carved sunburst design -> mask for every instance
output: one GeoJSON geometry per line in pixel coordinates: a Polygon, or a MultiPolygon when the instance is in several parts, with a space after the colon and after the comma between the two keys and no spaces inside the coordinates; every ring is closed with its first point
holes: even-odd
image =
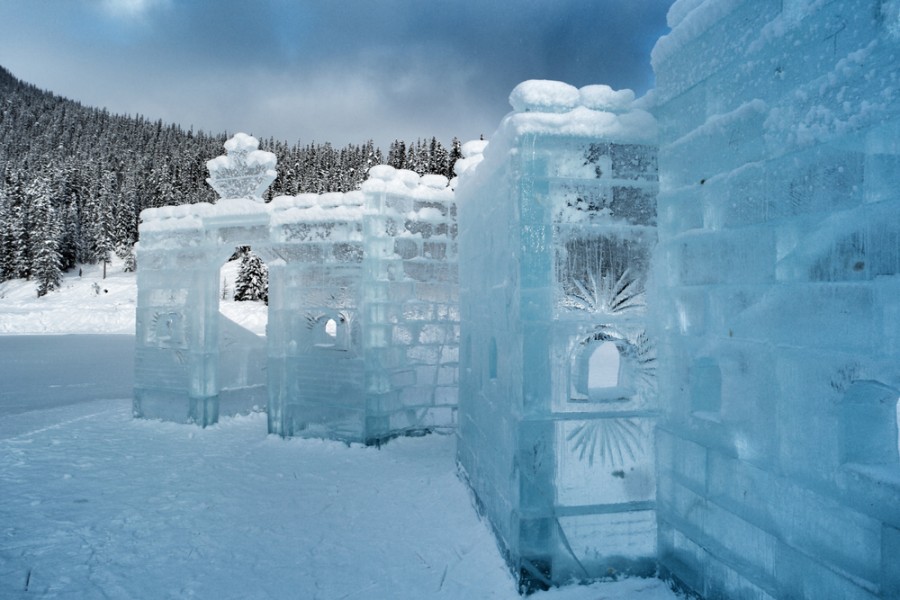
{"type": "Polygon", "coordinates": [[[627,310],[644,306],[644,291],[637,277],[633,276],[630,268],[626,268],[618,277],[608,276],[597,276],[593,273],[587,273],[585,279],[572,279],[568,297],[573,307],[592,312],[620,313],[627,310]]]}
{"type": "Polygon", "coordinates": [[[566,440],[574,443],[571,448],[581,461],[587,460],[592,467],[596,458],[604,467],[615,468],[625,467],[626,461],[634,461],[638,450],[642,444],[642,432],[640,424],[636,419],[628,418],[620,418],[592,420],[579,425],[566,435],[566,440]]]}
{"type": "MultiPolygon", "coordinates": [[[[649,244],[640,236],[621,239],[614,236],[589,236],[567,238],[556,250],[556,276],[561,294],[561,305],[569,309],[583,310],[592,314],[617,314],[636,309],[641,310],[645,305],[645,281],[649,258],[649,244]]],[[[560,230],[559,236],[573,235],[560,230]]]]}
{"type": "Polygon", "coordinates": [[[656,372],[656,348],[646,331],[642,331],[622,349],[623,358],[633,362],[634,367],[633,372],[634,379],[633,384],[640,391],[647,393],[655,390],[657,381],[656,372]]]}

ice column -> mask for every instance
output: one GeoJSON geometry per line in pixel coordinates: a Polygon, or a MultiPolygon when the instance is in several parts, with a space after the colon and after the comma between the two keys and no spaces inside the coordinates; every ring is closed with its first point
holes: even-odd
{"type": "Polygon", "coordinates": [[[802,598],[900,598],[900,461],[897,449],[897,404],[900,399],[900,111],[897,83],[900,79],[900,1],[821,2],[757,0],[692,2],[679,0],[668,13],[672,32],[658,42],[653,52],[660,137],[659,233],[651,299],[658,319],[660,401],[665,410],[658,435],[660,560],[663,569],[706,597],[741,599],[802,598]]]}
{"type": "Polygon", "coordinates": [[[271,202],[272,250],[281,257],[269,265],[270,273],[268,338],[269,344],[269,431],[286,437],[299,436],[361,441],[365,439],[366,411],[361,323],[359,317],[363,260],[363,226],[364,198],[360,192],[278,197],[271,202]]]}
{"type": "Polygon", "coordinates": [[[460,296],[461,330],[459,422],[459,461],[524,590],[621,573],[650,574],[655,570],[656,540],[654,444],[653,431],[656,416],[655,347],[646,330],[645,282],[655,241],[657,176],[656,125],[652,116],[635,105],[633,93],[596,85],[578,89],[562,83],[531,81],[516,87],[510,98],[513,109],[484,150],[479,143],[467,143],[457,190],[460,225],[460,296]]]}
{"type": "Polygon", "coordinates": [[[459,321],[458,300],[456,203],[446,178],[439,175],[419,176],[414,172],[381,165],[370,169],[368,180],[362,186],[367,205],[365,228],[364,311],[367,411],[367,441],[374,442],[398,434],[454,428],[456,424],[459,321]]]}

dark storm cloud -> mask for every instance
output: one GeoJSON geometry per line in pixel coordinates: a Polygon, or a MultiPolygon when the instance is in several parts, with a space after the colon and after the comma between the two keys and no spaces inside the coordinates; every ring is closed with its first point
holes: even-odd
{"type": "Polygon", "coordinates": [[[449,0],[438,2],[415,0],[214,0],[190,2],[175,0],[105,0],[61,1],[6,0],[0,8],[0,63],[23,79],[89,104],[108,106],[114,112],[139,113],[213,131],[247,129],[259,136],[343,143],[373,138],[383,146],[395,137],[405,139],[435,135],[447,142],[453,134],[465,139],[491,133],[509,107],[505,98],[518,82],[532,78],[564,80],[579,87],[593,82],[631,88],[640,94],[653,85],[648,53],[665,28],[665,15],[671,0],[525,0],[521,1],[449,0]]]}

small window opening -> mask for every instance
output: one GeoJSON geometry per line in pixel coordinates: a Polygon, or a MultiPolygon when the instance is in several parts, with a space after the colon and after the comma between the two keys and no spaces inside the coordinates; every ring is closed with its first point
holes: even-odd
{"type": "Polygon", "coordinates": [[[497,351],[497,346],[495,338],[491,338],[489,347],[488,366],[488,374],[490,379],[497,379],[497,364],[498,360],[497,351]]]}
{"type": "Polygon", "coordinates": [[[337,332],[337,322],[333,319],[328,319],[325,325],[324,330],[326,335],[332,338],[336,338],[337,332]]]}
{"type": "Polygon", "coordinates": [[[324,315],[318,318],[311,326],[313,329],[313,342],[316,347],[340,350],[348,350],[350,346],[350,332],[347,317],[342,314],[338,316],[326,318],[324,315]]]}
{"type": "Polygon", "coordinates": [[[612,341],[607,340],[595,345],[582,368],[586,368],[586,384],[588,398],[592,401],[605,402],[626,400],[635,393],[625,385],[623,374],[625,370],[625,366],[619,345],[612,341]]]}
{"type": "Polygon", "coordinates": [[[599,345],[590,356],[588,366],[588,390],[606,388],[613,388],[619,386],[620,366],[621,359],[618,347],[613,342],[607,341],[599,345]]]}
{"type": "Polygon", "coordinates": [[[614,402],[627,401],[635,395],[633,386],[635,363],[630,359],[632,346],[624,339],[617,335],[608,331],[599,331],[576,346],[571,365],[570,402],[614,402]]]}
{"type": "Polygon", "coordinates": [[[898,432],[900,417],[898,405],[900,394],[896,388],[874,380],[855,380],[849,386],[840,401],[839,421],[841,426],[840,438],[841,458],[844,463],[854,463],[868,465],[889,465],[893,468],[900,464],[900,444],[898,432]]]}
{"type": "Polygon", "coordinates": [[[691,408],[695,416],[717,421],[721,412],[722,392],[722,378],[720,366],[711,358],[704,357],[696,359],[689,371],[691,399],[691,408]]]}
{"type": "Polygon", "coordinates": [[[170,347],[179,346],[184,343],[184,325],[182,315],[176,312],[160,312],[155,315],[153,324],[156,343],[161,347],[170,347]]]}

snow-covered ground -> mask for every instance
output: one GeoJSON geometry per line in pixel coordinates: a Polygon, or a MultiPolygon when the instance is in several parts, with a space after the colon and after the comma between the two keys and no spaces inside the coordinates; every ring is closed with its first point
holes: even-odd
{"type": "MultiPolygon", "coordinates": [[[[454,437],[437,435],[396,440],[379,449],[322,441],[286,440],[266,435],[265,414],[227,419],[208,429],[131,418],[132,335],[20,335],[0,338],[0,598],[308,598],[337,599],[518,598],[514,584],[487,525],[476,515],[468,490],[456,476],[454,437]]],[[[133,333],[134,276],[111,271],[94,294],[95,270],[84,268],[81,276],[68,276],[63,290],[37,300],[32,283],[8,282],[0,285],[0,332],[22,334],[133,333]]],[[[637,579],[562,588],[533,595],[538,600],[671,599],[676,597],[661,581],[637,579]]]]}
{"type": "MultiPolygon", "coordinates": [[[[123,272],[121,260],[114,257],[104,280],[102,265],[85,265],[64,275],[61,289],[38,299],[36,292],[37,287],[34,281],[18,280],[0,282],[0,334],[86,333],[135,334],[136,274],[123,272]]],[[[220,311],[227,317],[259,335],[265,335],[267,308],[262,302],[234,302],[232,298],[240,262],[236,260],[224,264],[220,271],[220,290],[224,287],[224,294],[220,294],[220,311]]]]}
{"type": "Polygon", "coordinates": [[[135,274],[122,272],[122,261],[114,257],[114,262],[108,265],[105,280],[101,265],[86,265],[64,275],[61,289],[38,299],[35,281],[19,280],[0,282],[0,334],[89,333],[135,334],[135,301],[136,297],[135,274]]]}

